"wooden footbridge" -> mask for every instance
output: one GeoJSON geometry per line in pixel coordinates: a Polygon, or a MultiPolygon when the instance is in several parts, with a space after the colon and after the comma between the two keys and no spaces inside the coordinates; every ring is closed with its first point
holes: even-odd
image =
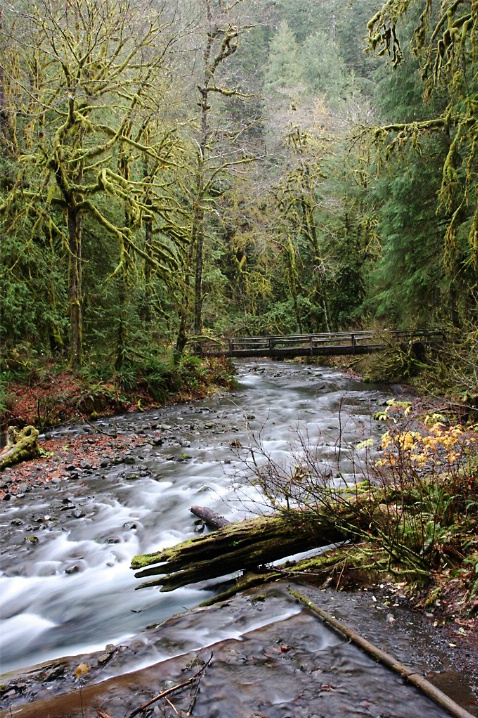
{"type": "Polygon", "coordinates": [[[217,339],[202,339],[200,345],[200,353],[206,356],[249,357],[268,357],[276,359],[282,359],[306,356],[333,356],[366,354],[381,351],[391,346],[399,345],[403,348],[413,347],[418,352],[428,345],[442,343],[445,335],[439,330],[418,330],[412,331],[398,330],[396,331],[370,331],[336,332],[313,334],[287,335],[247,337],[232,337],[217,339]]]}

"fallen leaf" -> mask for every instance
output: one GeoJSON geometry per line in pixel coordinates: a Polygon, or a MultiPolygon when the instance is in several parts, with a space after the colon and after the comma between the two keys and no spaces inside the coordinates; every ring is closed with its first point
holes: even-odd
{"type": "Polygon", "coordinates": [[[77,667],[75,671],[76,678],[79,679],[88,673],[90,669],[90,665],[85,663],[80,663],[77,667]]]}

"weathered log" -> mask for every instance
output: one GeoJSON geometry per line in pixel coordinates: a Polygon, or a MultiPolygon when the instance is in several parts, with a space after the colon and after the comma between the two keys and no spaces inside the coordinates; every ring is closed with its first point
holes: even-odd
{"type": "Polygon", "coordinates": [[[193,506],[190,508],[191,514],[192,513],[199,518],[210,528],[214,529],[218,529],[230,524],[231,522],[226,519],[222,516],[217,513],[206,507],[197,506],[193,506]]]}
{"type": "Polygon", "coordinates": [[[420,689],[440,706],[444,708],[457,718],[473,718],[472,715],[426,679],[411,668],[401,663],[391,655],[371,643],[351,628],[337,619],[306,597],[295,590],[289,588],[289,593],[319,616],[325,622],[345,635],[349,640],[357,645],[376,660],[389,668],[420,689]]]}
{"type": "Polygon", "coordinates": [[[39,433],[34,426],[28,426],[18,432],[14,427],[9,427],[7,431],[7,445],[0,453],[0,471],[8,467],[21,462],[35,458],[39,455],[38,437],[39,433]]]}
{"type": "Polygon", "coordinates": [[[231,574],[241,570],[253,569],[302,551],[343,541],[350,537],[345,530],[336,524],[329,508],[322,512],[292,511],[283,516],[266,516],[224,526],[213,533],[195,538],[157,553],[134,556],[132,563],[132,569],[143,569],[134,575],[139,578],[161,576],[156,580],[140,584],[139,588],[161,585],[161,591],[170,591],[189,584],[231,574]]]}

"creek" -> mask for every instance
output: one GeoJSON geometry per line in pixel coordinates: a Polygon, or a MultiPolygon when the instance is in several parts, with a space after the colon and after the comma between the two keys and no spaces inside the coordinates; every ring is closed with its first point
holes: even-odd
{"type": "MultiPolygon", "coordinates": [[[[117,643],[212,596],[216,587],[199,585],[164,594],[152,588],[136,591],[138,583],[129,566],[134,554],[154,551],[177,543],[195,534],[194,518],[189,511],[191,505],[204,505],[231,520],[240,520],[265,504],[257,490],[244,480],[243,447],[257,441],[275,461],[291,461],[291,449],[300,434],[318,448],[324,461],[333,460],[339,447],[342,453],[341,476],[347,479],[352,469],[345,450],[381,428],[371,418],[388,397],[379,387],[365,385],[334,370],[318,366],[264,361],[238,363],[238,388],[231,394],[145,413],[130,414],[96,422],[101,431],[145,436],[145,445],[129,450],[127,454],[95,471],[87,466],[72,467],[66,478],[33,490],[28,497],[0,504],[3,541],[0,581],[0,652],[2,673],[58,657],[100,650],[108,643],[117,643]]],[[[93,431],[89,426],[63,426],[51,432],[52,438],[62,437],[66,445],[71,437],[93,431]]],[[[217,641],[222,635],[219,629],[208,639],[217,641]]]]}

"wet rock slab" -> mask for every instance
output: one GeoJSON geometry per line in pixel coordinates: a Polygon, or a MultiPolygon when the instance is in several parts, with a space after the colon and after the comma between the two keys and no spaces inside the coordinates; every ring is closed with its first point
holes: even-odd
{"type": "MultiPolygon", "coordinates": [[[[375,718],[443,717],[449,715],[395,674],[380,665],[323,623],[290,596],[285,585],[280,584],[236,598],[227,603],[207,609],[190,611],[149,630],[120,646],[107,646],[103,652],[63,659],[2,678],[3,710],[0,716],[26,718],[75,718],[98,715],[99,709],[112,718],[124,718],[165,690],[184,683],[198,674],[207,661],[212,661],[193,683],[168,695],[169,704],[164,698],[153,703],[142,715],[183,716],[194,706],[192,715],[207,718],[306,718],[341,716],[369,716],[375,718]],[[77,679],[78,666],[87,667],[83,678],[77,679]]],[[[334,612],[340,618],[348,612],[353,623],[367,620],[368,631],[375,631],[380,646],[388,650],[394,645],[399,658],[406,656],[418,671],[430,666],[427,657],[427,641],[410,643],[410,637],[370,611],[371,597],[325,593],[303,586],[297,588],[319,600],[336,604],[334,612]]]]}

